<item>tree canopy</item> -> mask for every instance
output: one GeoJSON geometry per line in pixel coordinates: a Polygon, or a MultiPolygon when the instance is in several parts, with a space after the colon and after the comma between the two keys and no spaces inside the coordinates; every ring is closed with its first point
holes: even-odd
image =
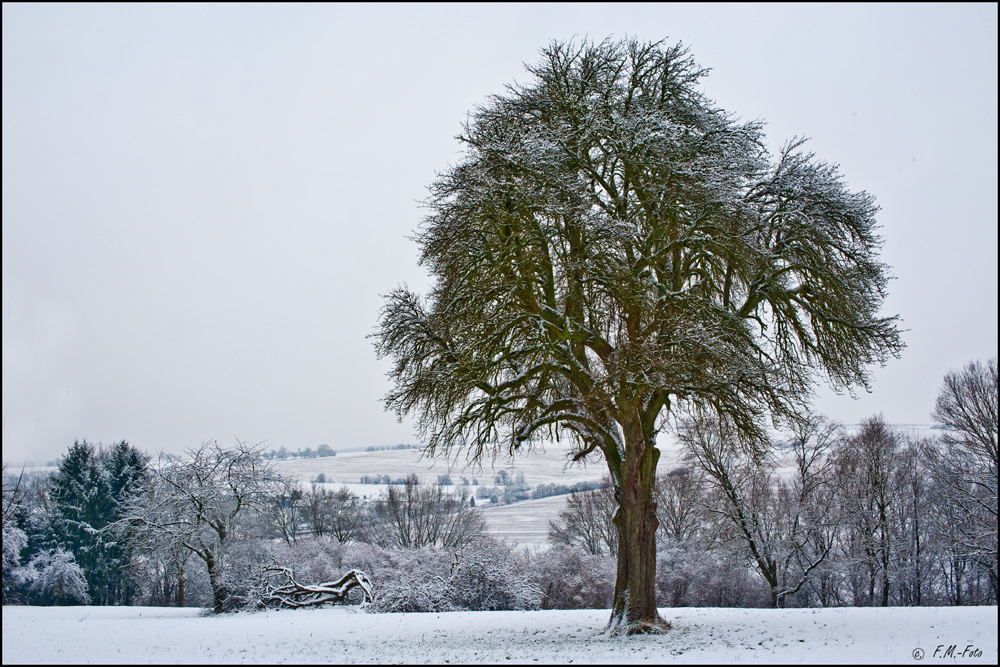
{"type": "Polygon", "coordinates": [[[632,632],[659,625],[653,592],[655,512],[652,491],[658,453],[654,441],[676,409],[700,405],[728,421],[748,445],[764,443],[768,422],[797,414],[821,373],[837,388],[868,387],[870,364],[885,362],[903,348],[894,318],[878,315],[890,276],[878,257],[877,207],[870,193],[849,191],[836,166],[820,161],[795,138],[771,156],[759,121],[740,122],[702,95],[697,84],[705,74],[682,45],[606,40],[598,44],[553,42],[530,71],[530,83],[509,86],[474,112],[460,137],[467,150],[431,187],[430,212],[418,234],[422,261],[436,281],[425,299],[402,286],[388,295],[376,335],[377,352],[394,360],[386,405],[400,416],[415,413],[431,452],[466,446],[475,456],[517,449],[541,439],[569,436],[577,460],[599,452],[607,463],[619,502],[619,568],[612,622],[632,632]]]}

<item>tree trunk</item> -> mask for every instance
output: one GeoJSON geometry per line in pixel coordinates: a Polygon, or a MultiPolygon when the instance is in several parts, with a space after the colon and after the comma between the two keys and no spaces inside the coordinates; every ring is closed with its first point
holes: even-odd
{"type": "Polygon", "coordinates": [[[209,554],[205,559],[213,595],[214,612],[220,614],[225,612],[226,600],[226,593],[221,573],[219,570],[216,560],[213,554],[209,554]]]}
{"type": "Polygon", "coordinates": [[[885,607],[889,607],[889,591],[890,587],[889,568],[891,561],[890,551],[891,547],[890,542],[890,528],[887,513],[887,503],[880,504],[880,538],[882,579],[881,600],[881,606],[885,607]]]}
{"type": "Polygon", "coordinates": [[[177,573],[178,571],[177,582],[176,605],[178,607],[183,607],[185,602],[185,589],[184,566],[182,562],[178,561],[177,564],[177,573]]]}
{"type": "Polygon", "coordinates": [[[770,608],[782,608],[784,605],[784,596],[780,593],[781,589],[777,574],[777,566],[770,557],[762,556],[755,543],[750,542],[751,551],[757,563],[758,568],[769,587],[770,601],[770,608]]]}
{"type": "Polygon", "coordinates": [[[640,428],[636,424],[634,428],[625,427],[626,449],[619,476],[612,469],[612,479],[620,479],[620,486],[615,489],[618,508],[613,520],[618,533],[617,575],[613,607],[607,631],[612,634],[635,634],[663,632],[671,626],[658,615],[655,589],[656,557],[655,534],[658,524],[653,493],[657,460],[660,452],[642,436],[640,428]]]}

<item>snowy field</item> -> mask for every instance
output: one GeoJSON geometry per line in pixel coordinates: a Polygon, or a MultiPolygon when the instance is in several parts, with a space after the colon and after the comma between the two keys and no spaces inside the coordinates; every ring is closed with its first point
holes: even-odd
{"type": "Polygon", "coordinates": [[[513,457],[498,457],[495,462],[487,459],[479,463],[471,463],[461,454],[450,459],[443,456],[428,458],[418,449],[390,450],[367,452],[342,452],[333,457],[305,459],[290,459],[274,462],[280,473],[308,482],[322,472],[330,483],[356,485],[363,475],[387,474],[394,479],[414,473],[425,483],[435,483],[438,475],[450,475],[456,485],[461,484],[460,477],[478,480],[480,484],[493,485],[493,479],[500,470],[505,470],[512,475],[523,472],[526,484],[533,486],[544,483],[572,484],[581,481],[597,481],[608,471],[603,462],[598,460],[586,466],[579,464],[567,465],[568,447],[552,445],[513,457]]]}
{"type": "Polygon", "coordinates": [[[661,610],[674,627],[667,635],[611,639],[600,634],[609,614],[606,610],[511,612],[457,612],[433,614],[369,614],[352,607],[274,611],[202,617],[197,609],[138,607],[4,607],[2,617],[2,664],[299,663],[359,664],[444,663],[562,664],[713,663],[997,664],[997,607],[906,608],[872,608],[785,610],[690,608],[661,610]]]}
{"type": "Polygon", "coordinates": [[[482,513],[487,525],[490,535],[511,545],[526,546],[534,550],[548,547],[549,520],[558,522],[560,512],[566,508],[568,495],[560,495],[524,501],[506,505],[494,506],[487,504],[481,505],[482,513]]]}

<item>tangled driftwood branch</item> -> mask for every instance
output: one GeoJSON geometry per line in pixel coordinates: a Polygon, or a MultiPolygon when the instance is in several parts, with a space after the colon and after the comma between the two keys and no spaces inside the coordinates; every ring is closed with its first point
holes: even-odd
{"type": "Polygon", "coordinates": [[[288,568],[272,564],[265,568],[266,585],[260,600],[266,606],[295,608],[347,602],[349,591],[358,586],[364,591],[363,603],[370,603],[373,598],[373,585],[365,573],[354,568],[338,580],[312,585],[302,585],[295,581],[292,571],[288,568]],[[275,584],[273,578],[283,579],[283,583],[275,584]]]}

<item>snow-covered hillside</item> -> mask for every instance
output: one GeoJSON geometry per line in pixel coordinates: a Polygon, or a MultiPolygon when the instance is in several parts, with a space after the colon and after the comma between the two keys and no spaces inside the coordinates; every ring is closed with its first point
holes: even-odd
{"type": "Polygon", "coordinates": [[[498,457],[496,461],[485,460],[480,463],[471,463],[461,454],[450,460],[443,456],[432,458],[423,455],[421,450],[413,449],[354,452],[345,452],[333,457],[276,461],[275,465],[281,473],[308,482],[322,472],[329,482],[336,484],[357,484],[363,476],[382,474],[394,479],[414,473],[425,483],[434,483],[439,475],[449,475],[456,484],[461,484],[461,475],[480,484],[490,484],[500,469],[512,474],[523,473],[526,483],[532,486],[545,483],[573,484],[577,481],[597,481],[607,472],[603,462],[598,459],[586,466],[579,464],[567,465],[568,447],[552,445],[514,457],[498,457]]]}
{"type": "Polygon", "coordinates": [[[195,609],[136,607],[4,607],[2,664],[297,663],[357,664],[451,663],[558,664],[718,663],[997,664],[997,607],[798,609],[794,610],[690,608],[660,610],[674,626],[668,635],[610,639],[601,635],[609,614],[607,610],[508,612],[457,612],[433,614],[369,614],[354,608],[301,609],[204,617],[195,609]]]}

